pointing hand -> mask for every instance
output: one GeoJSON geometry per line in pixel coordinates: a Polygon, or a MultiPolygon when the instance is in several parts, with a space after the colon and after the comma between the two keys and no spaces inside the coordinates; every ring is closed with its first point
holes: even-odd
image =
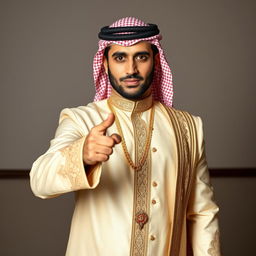
{"type": "Polygon", "coordinates": [[[121,137],[117,134],[112,134],[111,136],[107,136],[105,135],[108,128],[112,126],[115,120],[115,117],[113,113],[112,113],[108,115],[108,118],[98,125],[92,128],[85,140],[83,151],[83,159],[86,165],[93,165],[99,162],[104,162],[108,160],[110,155],[113,153],[113,147],[121,142],[121,137]]]}

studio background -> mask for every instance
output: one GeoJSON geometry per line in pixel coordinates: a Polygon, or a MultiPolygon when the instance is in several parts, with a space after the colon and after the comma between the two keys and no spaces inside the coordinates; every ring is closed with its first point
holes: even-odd
{"type": "MultiPolygon", "coordinates": [[[[98,42],[97,34],[102,26],[107,25],[122,17],[135,16],[147,22],[158,24],[163,38],[161,42],[173,73],[174,93],[174,106],[200,116],[203,120],[209,168],[223,170],[227,169],[256,170],[255,145],[256,141],[255,128],[255,88],[256,2],[252,0],[235,0],[155,1],[151,0],[131,1],[76,1],[0,0],[0,100],[1,120],[0,169],[2,173],[29,170],[34,160],[46,151],[57,127],[59,114],[63,108],[85,105],[92,101],[95,93],[92,72],[93,57],[97,50],[98,42]]],[[[38,199],[33,196],[29,186],[29,179],[25,177],[2,175],[0,181],[0,199],[2,203],[0,214],[0,255],[64,255],[73,207],[73,194],[68,194],[55,199],[45,200],[38,199]]],[[[223,254],[227,256],[256,255],[256,250],[253,244],[254,231],[256,227],[254,217],[256,213],[254,195],[256,191],[255,184],[255,173],[244,177],[216,176],[211,178],[215,189],[216,200],[220,206],[220,219],[223,254]]]]}

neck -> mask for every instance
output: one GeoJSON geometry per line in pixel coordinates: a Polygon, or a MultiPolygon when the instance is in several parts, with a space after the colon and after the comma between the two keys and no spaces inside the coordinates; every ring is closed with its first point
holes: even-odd
{"type": "Polygon", "coordinates": [[[125,111],[134,112],[142,112],[147,110],[151,108],[153,104],[153,100],[151,90],[151,88],[149,88],[143,95],[140,99],[133,100],[127,99],[122,96],[117,92],[113,89],[112,90],[111,95],[109,98],[109,103],[114,106],[125,111]]]}

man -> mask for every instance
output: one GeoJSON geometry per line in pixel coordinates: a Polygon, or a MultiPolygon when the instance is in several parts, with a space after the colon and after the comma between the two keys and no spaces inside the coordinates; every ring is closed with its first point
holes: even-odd
{"type": "Polygon", "coordinates": [[[218,222],[216,216],[218,208],[212,199],[213,194],[205,157],[201,119],[172,108],[172,75],[159,42],[161,38],[157,26],[145,23],[132,17],[128,17],[119,20],[108,27],[104,27],[99,34],[99,49],[94,59],[94,78],[96,89],[95,102],[77,108],[65,109],[61,112],[59,126],[47,152],[36,160],[31,171],[31,186],[35,195],[44,198],[49,198],[73,191],[76,195],[76,202],[66,255],[77,256],[88,255],[103,256],[143,255],[161,256],[165,255],[178,256],[192,255],[199,256],[220,256],[218,222]]]}

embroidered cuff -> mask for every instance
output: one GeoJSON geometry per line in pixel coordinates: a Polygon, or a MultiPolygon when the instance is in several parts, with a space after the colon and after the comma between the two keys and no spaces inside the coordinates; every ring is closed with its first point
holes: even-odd
{"type": "Polygon", "coordinates": [[[101,172],[101,165],[97,165],[92,169],[90,173],[87,178],[86,174],[83,161],[83,148],[85,137],[82,137],[64,148],[60,149],[60,151],[64,159],[64,163],[58,172],[58,174],[69,180],[71,185],[71,190],[88,189],[93,188],[98,185],[101,172]]]}
{"type": "Polygon", "coordinates": [[[207,252],[208,252],[209,255],[214,256],[221,256],[220,247],[220,242],[219,233],[218,229],[215,233],[214,238],[211,242],[210,245],[210,247],[207,252]]]}

